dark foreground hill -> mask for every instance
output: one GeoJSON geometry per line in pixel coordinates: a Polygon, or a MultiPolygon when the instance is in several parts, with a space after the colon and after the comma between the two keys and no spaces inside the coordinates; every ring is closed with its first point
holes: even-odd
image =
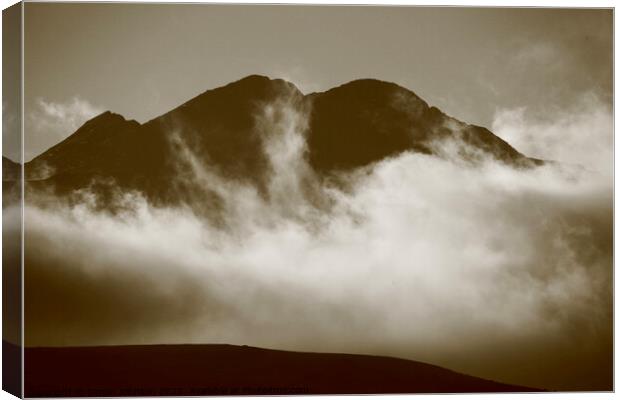
{"type": "Polygon", "coordinates": [[[370,394],[393,393],[535,392],[534,389],[504,384],[460,374],[450,370],[419,362],[387,357],[325,353],[310,353],[270,350],[244,346],[220,345],[145,345],[141,346],[72,347],[60,348],[25,348],[25,396],[30,397],[95,396],[196,395],[263,395],[286,394],[370,394]]]}

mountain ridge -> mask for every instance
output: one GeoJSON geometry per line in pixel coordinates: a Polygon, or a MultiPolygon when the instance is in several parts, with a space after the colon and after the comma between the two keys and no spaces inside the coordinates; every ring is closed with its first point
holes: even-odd
{"type": "MultiPolygon", "coordinates": [[[[180,171],[173,139],[187,146],[201,160],[208,163],[227,178],[253,184],[262,190],[268,183],[269,161],[262,148],[268,131],[257,129],[257,118],[263,114],[265,105],[281,101],[306,112],[307,126],[304,132],[307,145],[306,157],[311,168],[320,176],[329,176],[340,171],[350,171],[407,151],[440,156],[435,143],[442,140],[455,140],[464,145],[458,156],[475,160],[480,157],[489,157],[516,167],[528,167],[542,163],[520,153],[509,144],[485,128],[464,123],[443,113],[408,89],[394,83],[373,79],[357,79],[322,92],[303,94],[293,83],[260,75],[250,75],[231,83],[207,90],[165,113],[142,124],[109,111],[97,115],[64,140],[25,164],[26,181],[39,180],[38,186],[50,186],[59,194],[66,194],[77,189],[87,187],[93,179],[114,180],[121,189],[141,191],[152,201],[165,204],[182,202],[184,189],[171,185],[180,171]]],[[[280,123],[287,115],[273,114],[275,123],[280,123]]]]}

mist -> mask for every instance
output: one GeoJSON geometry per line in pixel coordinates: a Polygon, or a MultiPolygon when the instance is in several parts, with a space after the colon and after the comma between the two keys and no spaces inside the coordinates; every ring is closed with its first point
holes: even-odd
{"type": "MultiPolygon", "coordinates": [[[[547,389],[575,389],[609,385],[612,372],[612,181],[608,173],[563,163],[549,163],[533,168],[514,168],[488,157],[470,161],[460,158],[462,143],[441,143],[441,157],[406,152],[354,171],[318,177],[307,162],[305,137],[310,109],[288,96],[264,106],[255,117],[269,168],[266,188],[232,179],[193,152],[184,139],[182,122],[169,132],[170,144],[178,156],[178,183],[196,188],[192,202],[176,206],[154,206],[139,192],[117,192],[115,212],[100,210],[95,193],[85,188],[64,199],[29,191],[25,208],[26,346],[60,346],[164,343],[231,343],[281,349],[387,355],[427,362],[482,377],[547,389]],[[218,198],[216,211],[211,202],[200,199],[218,198]]],[[[511,133],[527,128],[523,119],[511,118],[511,133]]],[[[4,213],[19,213],[18,207],[4,213]]]]}
{"type": "Polygon", "coordinates": [[[530,156],[580,166],[609,176],[613,175],[613,105],[593,92],[585,92],[566,108],[549,107],[545,109],[533,110],[527,107],[520,107],[512,109],[500,109],[495,114],[492,129],[496,134],[506,140],[522,152],[530,156]]]}

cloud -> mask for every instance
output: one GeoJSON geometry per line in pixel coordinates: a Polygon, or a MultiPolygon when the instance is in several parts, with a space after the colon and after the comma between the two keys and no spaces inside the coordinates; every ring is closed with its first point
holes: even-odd
{"type": "Polygon", "coordinates": [[[25,149],[25,159],[29,160],[47,148],[61,141],[72,134],[84,123],[88,120],[104,111],[103,109],[90,103],[89,101],[76,96],[65,102],[59,102],[49,101],[42,98],[37,99],[36,107],[28,112],[26,131],[30,139],[25,149]]]}
{"type": "Polygon", "coordinates": [[[524,68],[531,67],[532,65],[549,67],[553,70],[563,67],[562,58],[563,55],[557,45],[551,42],[540,41],[535,43],[529,42],[521,43],[521,47],[513,54],[511,58],[517,64],[515,68],[524,68]]]}
{"type": "Polygon", "coordinates": [[[290,82],[294,82],[301,92],[307,94],[321,91],[326,89],[322,85],[318,84],[316,80],[312,78],[312,74],[305,68],[299,65],[284,65],[280,64],[275,66],[267,75],[271,75],[290,82]]]}
{"type": "Polygon", "coordinates": [[[538,109],[532,111],[526,107],[499,110],[495,113],[492,129],[496,134],[511,144],[517,149],[529,156],[566,163],[579,164],[587,168],[611,176],[613,167],[613,122],[612,109],[610,105],[602,101],[592,93],[582,95],[578,102],[566,109],[550,110],[541,117],[538,109]]]}
{"type": "Polygon", "coordinates": [[[118,193],[116,212],[104,212],[94,206],[93,193],[83,190],[81,201],[32,197],[26,208],[26,342],[30,345],[72,345],[138,343],[236,343],[283,349],[381,354],[415,359],[498,380],[554,389],[605,387],[611,380],[612,181],[599,174],[558,164],[518,170],[486,158],[474,164],[408,152],[336,178],[347,183],[346,190],[314,175],[304,156],[308,110],[287,99],[264,106],[255,121],[271,171],[265,193],[252,184],[228,180],[181,141],[182,135],[172,136],[179,159],[180,178],[221,199],[216,219],[209,203],[176,207],[154,207],[139,193],[118,193]]]}

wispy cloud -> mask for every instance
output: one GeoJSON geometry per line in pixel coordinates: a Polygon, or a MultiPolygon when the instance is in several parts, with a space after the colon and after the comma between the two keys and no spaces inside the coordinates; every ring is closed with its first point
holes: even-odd
{"type": "Polygon", "coordinates": [[[565,109],[548,109],[543,112],[525,107],[498,110],[495,115],[492,130],[519,150],[529,156],[573,164],[579,164],[585,167],[611,176],[613,165],[613,117],[611,105],[602,101],[595,95],[590,92],[580,97],[577,102],[565,109]]]}
{"type": "Polygon", "coordinates": [[[26,129],[29,140],[25,149],[25,158],[28,160],[37,155],[42,151],[49,147],[56,144],[76,131],[83,123],[104,111],[101,107],[91,104],[89,101],[77,96],[63,102],[50,101],[43,98],[37,99],[36,108],[28,112],[26,129]]]}

